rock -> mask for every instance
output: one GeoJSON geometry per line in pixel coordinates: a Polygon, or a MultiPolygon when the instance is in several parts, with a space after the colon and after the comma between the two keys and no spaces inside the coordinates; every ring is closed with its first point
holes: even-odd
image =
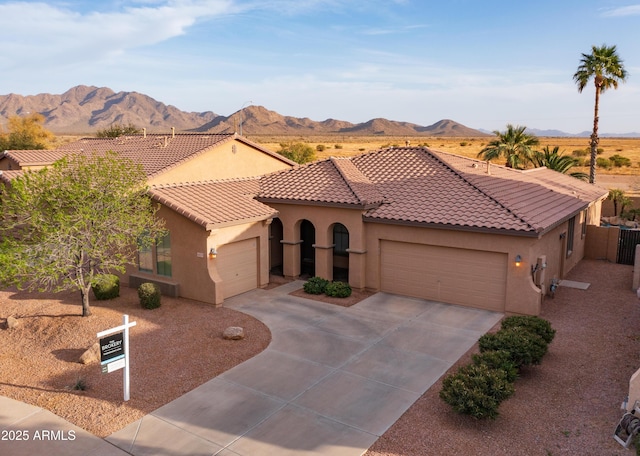
{"type": "Polygon", "coordinates": [[[6,325],[7,329],[14,329],[18,327],[19,323],[20,323],[18,319],[12,316],[8,316],[6,320],[6,325]]]}
{"type": "Polygon", "coordinates": [[[242,327],[233,327],[233,326],[225,329],[223,333],[223,338],[227,340],[239,340],[244,339],[244,331],[242,327]]]}
{"type": "Polygon", "coordinates": [[[84,364],[89,364],[100,361],[100,346],[99,342],[96,342],[79,357],[79,363],[84,364]]]}

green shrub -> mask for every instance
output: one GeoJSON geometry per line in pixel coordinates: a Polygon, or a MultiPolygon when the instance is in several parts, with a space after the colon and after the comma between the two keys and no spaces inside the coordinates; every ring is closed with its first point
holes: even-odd
{"type": "Polygon", "coordinates": [[[330,283],[326,285],[325,292],[326,296],[344,298],[348,297],[352,294],[352,290],[351,286],[347,283],[339,281],[335,281],[330,283]]]}
{"type": "Polygon", "coordinates": [[[145,282],[140,285],[138,289],[138,295],[140,299],[140,303],[143,308],[149,309],[153,309],[157,308],[161,306],[161,294],[160,289],[157,285],[153,283],[145,282]]]}
{"type": "Polygon", "coordinates": [[[326,146],[322,144],[318,144],[316,147],[316,151],[321,152],[323,152],[325,150],[326,146]]]}
{"type": "Polygon", "coordinates": [[[521,327],[511,327],[513,328],[502,329],[496,333],[486,334],[479,339],[479,347],[481,352],[496,350],[504,350],[509,352],[512,362],[519,368],[525,365],[532,365],[539,364],[541,360],[546,353],[548,348],[547,344],[543,338],[521,327]]]}
{"type": "Polygon", "coordinates": [[[463,141],[459,143],[461,147],[464,147],[468,145],[469,144],[465,141],[463,141]]]}
{"type": "Polygon", "coordinates": [[[609,159],[601,157],[599,157],[596,159],[596,163],[599,168],[610,169],[611,167],[611,162],[609,159]]]}
{"type": "Polygon", "coordinates": [[[91,287],[94,295],[97,300],[106,300],[113,299],[119,296],[120,286],[118,276],[111,274],[102,274],[95,277],[92,282],[91,287]]]}
{"type": "Polygon", "coordinates": [[[504,319],[501,324],[501,328],[505,329],[509,328],[518,327],[528,330],[539,336],[548,344],[552,342],[555,336],[556,331],[552,327],[549,321],[535,316],[511,316],[504,319]]]}
{"type": "Polygon", "coordinates": [[[486,351],[482,353],[473,355],[473,364],[478,365],[485,365],[491,369],[495,369],[503,371],[508,381],[513,382],[517,379],[518,373],[518,368],[512,360],[509,352],[502,350],[496,351],[486,351]]]}
{"type": "Polygon", "coordinates": [[[313,148],[307,144],[303,143],[291,143],[280,143],[281,149],[277,152],[287,158],[297,163],[302,164],[310,162],[316,160],[316,156],[315,152],[313,148]]]}
{"type": "Polygon", "coordinates": [[[588,149],[578,149],[573,151],[572,150],[572,155],[576,157],[586,157],[588,154],[589,156],[590,150],[588,149]]]}
{"type": "Polygon", "coordinates": [[[445,377],[442,389],[439,394],[440,398],[453,407],[456,412],[469,415],[477,419],[486,418],[495,419],[498,415],[498,408],[501,402],[513,394],[514,390],[513,383],[508,380],[505,372],[498,369],[491,369],[485,364],[472,364],[460,368],[456,373],[445,377]]]}
{"type": "Polygon", "coordinates": [[[617,167],[630,166],[631,166],[631,161],[629,158],[622,156],[618,154],[613,154],[609,159],[613,166],[617,167]]]}
{"type": "Polygon", "coordinates": [[[311,277],[303,286],[304,291],[309,294],[314,294],[316,295],[325,293],[326,288],[329,283],[329,281],[325,279],[318,277],[311,277]]]}
{"type": "Polygon", "coordinates": [[[602,155],[600,154],[604,153],[604,148],[598,148],[596,149],[597,155],[602,155]]]}
{"type": "Polygon", "coordinates": [[[334,147],[336,149],[341,149],[344,147],[340,144],[335,144],[334,147]]]}

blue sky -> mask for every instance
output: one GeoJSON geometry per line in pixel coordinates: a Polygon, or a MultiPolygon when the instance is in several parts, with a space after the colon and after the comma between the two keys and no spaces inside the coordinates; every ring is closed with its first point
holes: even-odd
{"type": "Polygon", "coordinates": [[[445,0],[64,0],[56,1],[0,1],[0,94],[61,93],[78,84],[102,86],[118,91],[137,91],[186,111],[210,111],[227,116],[249,104],[260,105],[284,115],[309,118],[320,121],[331,118],[357,123],[380,117],[427,126],[447,117],[475,129],[504,130],[506,123],[578,133],[592,128],[594,89],[590,85],[580,95],[572,79],[582,54],[590,52],[592,45],[615,44],[629,74],[627,83],[601,96],[600,133],[640,132],[640,0],[621,0],[445,0]]]}

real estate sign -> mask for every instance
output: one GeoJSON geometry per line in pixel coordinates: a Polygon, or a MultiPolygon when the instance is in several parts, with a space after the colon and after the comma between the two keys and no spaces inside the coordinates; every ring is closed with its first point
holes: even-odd
{"type": "Polygon", "coordinates": [[[125,357],[123,338],[123,332],[119,332],[103,338],[99,340],[100,345],[101,363],[103,365],[125,357]]]}
{"type": "Polygon", "coordinates": [[[129,328],[135,326],[137,322],[129,322],[127,314],[123,315],[123,325],[109,329],[97,333],[97,337],[99,338],[102,370],[103,373],[109,373],[123,368],[123,391],[124,401],[128,401],[130,397],[129,362],[129,328]]]}

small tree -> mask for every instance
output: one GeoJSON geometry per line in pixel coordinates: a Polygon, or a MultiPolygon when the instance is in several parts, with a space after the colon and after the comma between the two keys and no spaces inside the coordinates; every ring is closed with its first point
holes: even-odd
{"type": "Polygon", "coordinates": [[[505,132],[493,131],[497,138],[490,142],[476,155],[486,161],[502,157],[506,160],[506,166],[512,168],[520,169],[525,167],[527,163],[531,161],[534,151],[533,147],[538,145],[539,141],[536,136],[525,133],[527,126],[515,126],[508,124],[505,132]]]}
{"type": "Polygon", "coordinates": [[[310,146],[306,144],[302,143],[280,143],[281,148],[278,153],[295,162],[301,164],[307,163],[316,160],[316,155],[314,149],[310,146]]]}
{"type": "Polygon", "coordinates": [[[96,137],[101,138],[114,138],[126,135],[134,135],[140,133],[140,129],[131,123],[126,126],[122,124],[113,124],[108,128],[101,130],[96,131],[96,137]]]}
{"type": "Polygon", "coordinates": [[[0,131],[0,151],[7,150],[24,150],[45,149],[49,147],[50,143],[54,138],[53,134],[42,126],[45,120],[44,116],[38,113],[35,113],[24,117],[20,116],[13,116],[8,118],[8,132],[4,133],[0,131]]]}
{"type": "Polygon", "coordinates": [[[56,162],[51,167],[36,171],[28,171],[15,179],[0,195],[0,238],[4,238],[0,248],[0,283],[33,290],[48,291],[78,290],[82,294],[82,316],[90,316],[89,293],[96,275],[115,271],[124,272],[126,264],[133,263],[137,255],[137,243],[139,239],[150,239],[162,233],[162,224],[155,216],[155,210],[145,188],[146,176],[141,166],[110,152],[102,155],[73,155],[56,162]]]}
{"type": "Polygon", "coordinates": [[[612,200],[614,207],[614,216],[621,215],[624,210],[627,206],[631,204],[631,199],[627,196],[623,190],[619,189],[610,189],[607,199],[612,200]],[[620,204],[620,211],[618,211],[618,207],[620,204]]]}

